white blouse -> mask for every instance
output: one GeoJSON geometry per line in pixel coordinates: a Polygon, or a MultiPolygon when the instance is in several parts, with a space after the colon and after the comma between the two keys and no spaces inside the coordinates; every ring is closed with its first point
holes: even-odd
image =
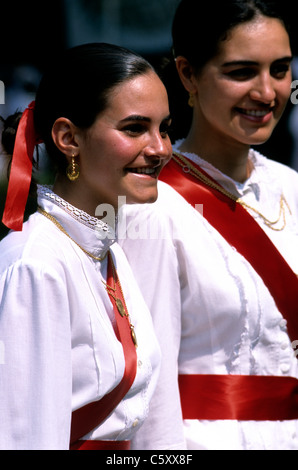
{"type": "MultiPolygon", "coordinates": [[[[107,274],[107,257],[101,263],[89,257],[49,220],[39,213],[34,213],[24,225],[22,232],[11,232],[0,244],[0,337],[2,356],[0,364],[0,449],[10,450],[69,449],[71,416],[72,412],[88,403],[99,399],[111,391],[122,380],[125,364],[122,346],[117,339],[113,329],[114,311],[104,284],[107,274]]],[[[93,255],[101,257],[110,250],[114,259],[132,323],[135,328],[138,341],[138,366],[135,381],[126,396],[104,423],[87,435],[83,439],[116,440],[129,440],[141,426],[148,412],[150,399],[158,379],[160,360],[160,349],[157,343],[150,316],[123,252],[115,240],[115,235],[109,226],[75,208],[57,196],[49,188],[39,187],[38,203],[46,211],[55,217],[73,239],[93,255]]]]}
{"type": "MultiPolygon", "coordinates": [[[[159,384],[152,405],[152,413],[144,427],[136,437],[134,445],[139,448],[155,445],[163,446],[164,441],[177,445],[177,435],[181,435],[177,405],[177,386],[175,376],[175,362],[178,358],[180,374],[232,374],[290,376],[298,378],[298,362],[287,332],[287,325],[263,281],[248,262],[204,219],[201,213],[186,202],[178,193],[165,183],[159,182],[159,200],[153,205],[126,207],[127,235],[120,241],[126,253],[152,314],[157,334],[161,342],[163,357],[162,371],[163,379],[159,384]],[[157,442],[153,427],[158,425],[157,410],[167,410],[160,418],[167,426],[168,433],[157,442]],[[163,340],[172,331],[172,339],[163,340]],[[171,392],[162,386],[166,383],[171,392]]],[[[275,231],[264,225],[263,219],[255,213],[251,212],[295,272],[298,273],[298,174],[289,168],[265,158],[251,149],[250,156],[254,169],[249,179],[243,184],[238,184],[195,155],[183,154],[195,162],[229,190],[240,197],[272,221],[278,218],[282,191],[292,212],[286,209],[286,227],[281,231],[275,231]]],[[[298,421],[268,422],[212,421],[184,420],[184,435],[188,449],[298,449],[298,421]]]]}

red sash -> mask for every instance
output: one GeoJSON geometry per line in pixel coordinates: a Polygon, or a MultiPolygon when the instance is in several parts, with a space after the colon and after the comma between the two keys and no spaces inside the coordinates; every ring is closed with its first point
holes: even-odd
{"type": "MultiPolygon", "coordinates": [[[[238,252],[244,256],[263,280],[272,295],[279,310],[287,321],[288,332],[292,342],[298,339],[298,278],[289,266],[266,234],[254,219],[242,206],[215,189],[200,181],[188,173],[183,172],[181,166],[172,159],[164,168],[159,179],[169,184],[187,200],[194,208],[196,204],[203,204],[203,215],[208,221],[227,241],[230,245],[236,248],[238,252]]],[[[189,163],[211,180],[210,176],[192,162],[189,163]]]]}
{"type": "Polygon", "coordinates": [[[117,307],[115,297],[121,300],[125,307],[125,301],[120,287],[116,281],[118,280],[117,273],[113,273],[112,261],[109,252],[108,266],[107,285],[115,287],[114,295],[109,295],[112,302],[116,318],[119,338],[123,347],[125,362],[125,368],[124,375],[118,386],[100,400],[89,404],[77,410],[72,413],[70,448],[72,449],[81,447],[82,443],[77,441],[102,423],[111,413],[115,409],[122,399],[127,393],[131,387],[135,378],[137,367],[137,359],[136,348],[132,338],[130,325],[126,316],[121,316],[117,307]]]}
{"type": "Polygon", "coordinates": [[[130,450],[130,441],[113,441],[105,440],[107,441],[89,440],[78,440],[75,444],[71,445],[70,451],[71,450],[111,450],[115,451],[122,450],[130,450]]]}
{"type": "Polygon", "coordinates": [[[181,405],[184,419],[214,420],[271,421],[280,421],[298,419],[298,380],[292,377],[229,375],[179,375],[179,385],[181,400],[181,405]]]}

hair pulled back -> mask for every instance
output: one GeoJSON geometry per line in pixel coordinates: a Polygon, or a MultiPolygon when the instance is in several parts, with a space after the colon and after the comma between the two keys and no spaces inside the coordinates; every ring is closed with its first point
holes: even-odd
{"type": "MultiPolygon", "coordinates": [[[[105,43],[91,43],[74,47],[65,51],[57,61],[49,66],[42,78],[36,94],[34,116],[34,121],[36,132],[45,145],[48,155],[55,165],[58,171],[64,171],[67,164],[66,159],[53,142],[51,133],[54,122],[60,117],[69,118],[78,128],[87,129],[93,124],[97,116],[106,109],[109,94],[113,88],[137,76],[142,75],[153,69],[151,65],[141,56],[125,48],[105,43]]],[[[17,113],[5,120],[2,136],[2,145],[6,153],[12,154],[17,126],[22,113],[17,113]]]]}
{"type": "Polygon", "coordinates": [[[177,73],[174,59],[179,56],[185,57],[197,73],[218,53],[220,43],[228,38],[229,33],[234,27],[252,20],[259,15],[280,19],[290,35],[289,21],[290,7],[286,0],[223,0],[218,2],[194,0],[182,0],[177,8],[172,25],[172,38],[173,42],[172,49],[173,56],[164,69],[163,78],[169,95],[170,107],[173,119],[173,133],[175,139],[185,137],[190,127],[192,116],[192,109],[187,105],[188,95],[181,82],[177,73]]]}

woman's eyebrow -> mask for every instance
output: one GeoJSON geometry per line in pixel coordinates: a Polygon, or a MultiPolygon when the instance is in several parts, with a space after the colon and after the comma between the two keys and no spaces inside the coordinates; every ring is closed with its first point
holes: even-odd
{"type": "Polygon", "coordinates": [[[121,120],[121,122],[134,121],[140,121],[151,122],[151,119],[148,117],[140,115],[131,115],[121,120]]]}
{"type": "Polygon", "coordinates": [[[244,60],[236,60],[234,61],[226,62],[222,64],[222,67],[239,66],[246,66],[257,65],[258,63],[254,61],[244,60]]]}
{"type": "MultiPolygon", "coordinates": [[[[246,60],[234,60],[236,61],[224,62],[226,63],[222,64],[222,67],[241,66],[254,66],[258,65],[258,62],[254,61],[246,60]]],[[[278,62],[287,63],[291,63],[293,60],[293,56],[286,56],[282,58],[280,58],[275,60],[274,63],[280,63],[278,62]]]]}
{"type": "Polygon", "coordinates": [[[286,56],[286,57],[278,59],[275,61],[273,62],[275,63],[280,63],[278,62],[286,63],[284,62],[288,63],[291,63],[293,60],[293,56],[286,56]]]}
{"type": "MultiPolygon", "coordinates": [[[[125,118],[120,121],[121,123],[135,121],[141,121],[150,122],[153,120],[150,118],[145,116],[139,115],[131,115],[125,118]]],[[[164,118],[163,121],[169,121],[171,120],[171,116],[170,114],[164,118]]]]}

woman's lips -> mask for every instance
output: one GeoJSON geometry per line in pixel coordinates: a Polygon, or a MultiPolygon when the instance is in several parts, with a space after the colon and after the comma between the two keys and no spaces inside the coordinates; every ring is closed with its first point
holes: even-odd
{"type": "Polygon", "coordinates": [[[253,122],[264,123],[268,122],[272,117],[273,112],[273,108],[268,109],[264,110],[256,109],[252,109],[236,108],[237,112],[243,116],[245,118],[253,122]]]}
{"type": "Polygon", "coordinates": [[[150,175],[156,173],[156,166],[155,168],[151,167],[145,167],[143,168],[127,168],[126,170],[129,172],[139,174],[145,174],[150,175]]]}
{"type": "Polygon", "coordinates": [[[151,167],[153,166],[148,167],[144,167],[128,168],[125,169],[127,173],[134,174],[137,176],[153,178],[156,179],[158,176],[161,170],[161,165],[158,165],[158,166],[151,167]]]}

